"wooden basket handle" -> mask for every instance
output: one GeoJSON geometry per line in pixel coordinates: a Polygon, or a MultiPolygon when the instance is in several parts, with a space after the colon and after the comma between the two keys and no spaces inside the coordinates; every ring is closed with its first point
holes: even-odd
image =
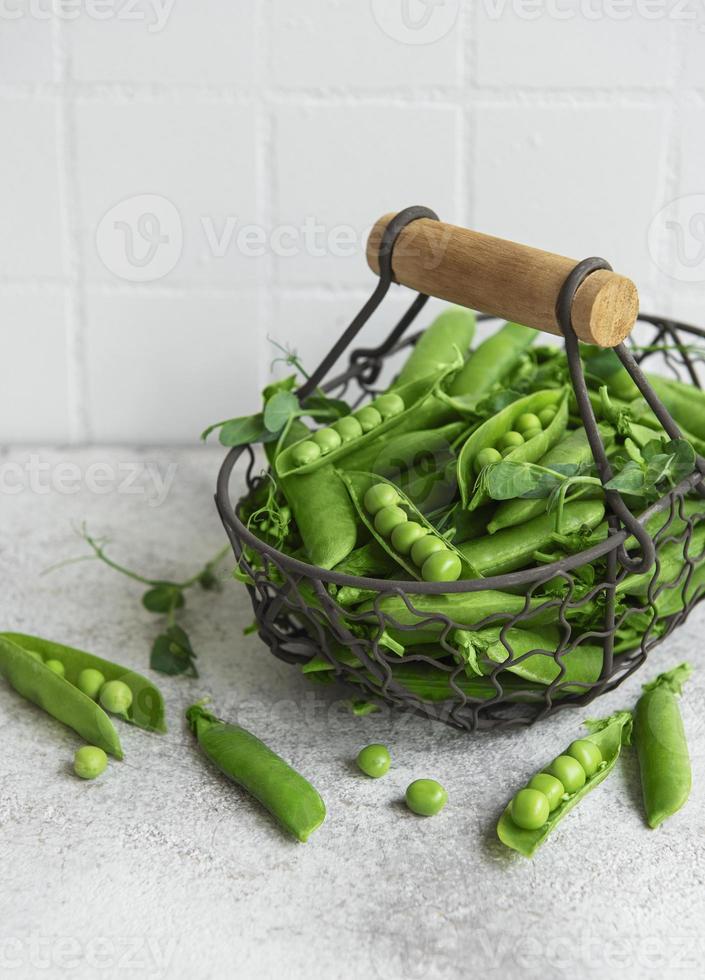
{"type": "MultiPolygon", "coordinates": [[[[559,293],[576,260],[427,218],[420,218],[405,226],[396,240],[392,255],[394,280],[419,292],[560,336],[561,330],[555,314],[559,293]]],[[[612,347],[622,342],[630,332],[637,318],[639,306],[637,288],[631,280],[612,271],[598,270],[589,275],[576,292],[572,308],[572,325],[580,341],[604,347],[612,347]]],[[[388,214],[377,221],[367,240],[367,260],[373,271],[379,275],[379,249],[382,235],[393,214],[388,214]]]]}

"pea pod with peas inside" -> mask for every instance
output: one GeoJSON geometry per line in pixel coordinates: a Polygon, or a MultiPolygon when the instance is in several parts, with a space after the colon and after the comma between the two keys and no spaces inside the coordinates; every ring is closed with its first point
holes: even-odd
{"type": "MultiPolygon", "coordinates": [[[[581,428],[568,433],[537,461],[543,467],[560,469],[561,465],[585,465],[593,462],[593,455],[584,429],[581,428]]],[[[500,503],[487,526],[488,533],[493,534],[501,529],[521,525],[547,512],[548,498],[517,498],[500,503]]],[[[598,427],[603,441],[608,449],[612,445],[614,438],[614,430],[602,422],[598,427]]]]}
{"type": "Polygon", "coordinates": [[[146,730],[161,733],[167,732],[163,697],[158,688],[145,677],[123,666],[78,649],[41,638],[16,632],[0,632],[0,639],[5,638],[25,650],[39,656],[44,660],[56,660],[63,665],[65,679],[69,684],[80,688],[91,697],[101,697],[101,702],[106,701],[108,710],[114,711],[109,698],[106,694],[117,692],[122,698],[122,702],[112,701],[116,705],[128,702],[124,710],[115,711],[121,715],[124,720],[146,730]],[[129,694],[121,693],[115,681],[128,689],[129,694]],[[113,687],[104,690],[106,684],[113,687]]]}
{"type": "Polygon", "coordinates": [[[622,710],[603,720],[586,723],[591,733],[574,742],[544,770],[535,775],[524,789],[518,791],[502,813],[497,826],[497,834],[502,843],[526,857],[531,857],[567,813],[612,772],[623,746],[629,744],[631,738],[632,714],[622,710]]]}
{"type": "Polygon", "coordinates": [[[568,405],[567,390],[563,388],[539,391],[511,403],[472,432],[460,451],[457,463],[457,478],[463,505],[472,510],[490,500],[483,490],[475,488],[477,476],[483,467],[504,457],[517,462],[536,462],[561,439],[566,428],[568,419],[568,405]],[[538,432],[534,427],[526,430],[527,439],[515,428],[523,416],[533,415],[538,418],[541,412],[554,408],[555,412],[550,420],[546,417],[547,425],[538,432]]]}
{"type": "Polygon", "coordinates": [[[361,520],[374,539],[409,575],[418,580],[440,582],[477,577],[477,570],[451,543],[438,532],[400,489],[391,482],[371,473],[339,471],[339,475],[346,487],[361,520]]]}
{"type": "Polygon", "coordinates": [[[691,765],[678,700],[683,684],[693,671],[690,665],[686,663],[662,675],[643,687],[643,693],[636,707],[634,727],[634,744],[638,754],[646,819],[651,828],[656,828],[668,817],[677,812],[687,802],[691,787],[691,765]]]}
{"type": "Polygon", "coordinates": [[[0,673],[17,692],[56,719],[74,730],[88,743],[96,746],[117,759],[124,758],[118,734],[111,720],[103,709],[90,697],[59,674],[50,669],[36,652],[23,648],[5,634],[0,636],[0,673]]]}
{"type": "Polygon", "coordinates": [[[446,405],[436,397],[435,390],[444,378],[432,375],[404,385],[393,391],[379,396],[371,402],[327,427],[315,431],[305,438],[288,446],[275,459],[275,469],[279,478],[308,473],[328,463],[339,463],[347,457],[354,458],[354,453],[380,438],[409,431],[432,428],[457,419],[457,415],[446,405]]]}
{"type": "Polygon", "coordinates": [[[202,701],[188,708],[186,715],[188,724],[206,755],[221,771],[259,801],[288,832],[304,843],[323,822],[327,813],[324,802],[312,785],[252,733],[238,725],[226,723],[206,710],[202,701]]]}

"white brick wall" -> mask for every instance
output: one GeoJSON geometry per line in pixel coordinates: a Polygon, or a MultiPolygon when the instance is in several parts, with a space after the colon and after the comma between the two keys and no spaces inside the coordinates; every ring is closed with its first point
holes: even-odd
{"type": "MultiPolygon", "coordinates": [[[[359,306],[374,283],[363,258],[365,231],[381,213],[415,203],[427,204],[451,221],[572,255],[602,254],[639,283],[644,306],[705,325],[705,18],[698,0],[308,0],[138,0],[62,0],[52,16],[50,0],[0,0],[0,333],[4,370],[0,393],[0,441],[193,441],[208,422],[254,408],[273,353],[266,336],[294,345],[311,367],[359,306]]],[[[404,304],[398,290],[364,338],[379,337],[404,304]]]]}

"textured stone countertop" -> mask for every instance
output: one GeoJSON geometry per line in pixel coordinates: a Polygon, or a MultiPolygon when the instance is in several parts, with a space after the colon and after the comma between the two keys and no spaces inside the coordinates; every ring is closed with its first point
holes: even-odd
{"type": "MultiPolygon", "coordinates": [[[[634,702],[642,681],[688,657],[698,667],[681,703],[693,758],[694,789],[688,806],[655,833],[643,825],[636,759],[629,752],[610,779],[580,804],[531,862],[506,852],[493,836],[497,814],[514,789],[577,735],[584,712],[566,712],[526,732],[476,737],[394,713],[355,718],[343,706],[346,690],[311,686],[296,670],[272,658],[257,637],[242,635],[252,618],[245,590],[230,581],[221,595],[193,594],[184,621],[199,652],[199,679],[157,677],[166,698],[171,731],[161,738],[121,725],[125,759],[92,784],[74,778],[69,765],[80,738],[1,684],[0,907],[0,971],[3,977],[294,977],[349,978],[518,977],[695,977],[705,954],[705,670],[701,669],[705,614],[701,610],[654,654],[651,665],[586,713],[603,715],[634,702]],[[210,692],[221,715],[245,722],[316,783],[328,805],[328,820],[305,846],[286,839],[262,809],[208,765],[182,721],[184,706],[210,692]],[[408,781],[424,775],[440,779],[451,798],[442,816],[423,821],[399,804],[408,781]],[[395,765],[386,779],[374,781],[357,774],[350,764],[360,746],[375,739],[390,745],[395,765]]],[[[148,650],[158,622],[140,606],[140,587],[97,563],[81,563],[41,576],[47,566],[84,551],[75,529],[84,519],[92,532],[112,538],[112,555],[148,574],[184,577],[224,542],[212,497],[219,450],[93,450],[12,451],[0,456],[2,621],[4,627],[45,635],[147,671],[148,650]]]]}

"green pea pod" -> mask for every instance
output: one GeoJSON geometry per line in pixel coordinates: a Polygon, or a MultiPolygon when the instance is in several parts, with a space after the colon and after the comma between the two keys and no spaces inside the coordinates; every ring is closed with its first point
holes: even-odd
{"type": "MultiPolygon", "coordinates": [[[[483,575],[495,575],[519,569],[531,563],[535,552],[542,551],[554,542],[556,531],[556,514],[545,513],[517,527],[510,527],[459,545],[457,550],[483,575]]],[[[583,528],[594,529],[601,523],[605,512],[604,503],[599,500],[574,500],[564,506],[560,531],[563,535],[574,534],[583,528]]]]}
{"type": "Polygon", "coordinates": [[[645,685],[635,713],[634,742],[638,755],[646,819],[650,828],[656,828],[668,817],[676,813],[687,801],[691,788],[691,770],[689,754],[678,701],[684,683],[693,671],[689,664],[684,663],[670,671],[662,674],[653,681],[645,685]]]}
{"type": "MultiPolygon", "coordinates": [[[[497,687],[490,678],[475,676],[468,676],[458,670],[457,666],[445,668],[429,664],[412,663],[408,664],[401,661],[390,668],[392,684],[397,684],[422,701],[436,704],[440,702],[449,701],[449,707],[457,706],[459,693],[476,700],[488,701],[497,698],[497,687]]],[[[542,687],[510,675],[502,681],[503,702],[514,703],[533,701],[544,697],[545,692],[542,687]]],[[[368,682],[377,688],[382,689],[385,683],[377,677],[368,672],[367,677],[368,682]]],[[[420,648],[419,652],[425,655],[432,655],[433,651],[420,648]]]]}
{"type": "Polygon", "coordinates": [[[623,745],[628,745],[631,735],[632,716],[630,712],[621,711],[604,720],[585,722],[592,732],[584,738],[598,747],[602,757],[602,764],[592,776],[588,776],[582,788],[564,798],[539,829],[529,830],[518,826],[511,817],[511,803],[507,806],[499,820],[497,827],[497,834],[502,843],[526,857],[531,857],[566,814],[613,771],[623,745]]]}
{"type": "MultiPolygon", "coordinates": [[[[537,461],[541,466],[549,468],[570,464],[584,465],[592,462],[593,456],[585,431],[581,428],[568,433],[559,442],[537,461]]],[[[546,512],[548,498],[531,499],[527,498],[518,498],[501,502],[497,508],[492,519],[487,526],[487,531],[492,534],[501,529],[520,525],[546,512]]],[[[609,447],[614,439],[614,432],[611,427],[600,423],[599,429],[605,444],[609,447]]]]}
{"type": "Polygon", "coordinates": [[[693,385],[685,384],[674,379],[668,379],[655,375],[649,374],[648,379],[651,386],[679,426],[683,426],[699,440],[705,440],[705,395],[702,390],[693,385]]]}
{"type": "Polygon", "coordinates": [[[328,464],[311,472],[290,475],[278,481],[290,506],[310,562],[325,569],[331,569],[345,559],[356,546],[359,527],[355,510],[350,501],[349,495],[337,475],[333,465],[328,464]]]}
{"type": "Polygon", "coordinates": [[[302,443],[310,440],[303,439],[288,446],[275,458],[275,473],[281,478],[294,474],[304,475],[326,467],[332,462],[339,466],[346,457],[354,459],[357,452],[384,438],[388,438],[390,434],[430,428],[458,418],[451,409],[436,397],[435,390],[446,375],[434,376],[411,382],[395,391],[404,404],[404,408],[400,413],[387,418],[368,431],[347,442],[343,442],[336,448],[303,465],[297,462],[297,453],[302,443]]]}
{"type": "Polygon", "coordinates": [[[535,462],[547,453],[560,439],[565,431],[568,419],[568,401],[566,389],[547,389],[530,394],[510,404],[482,424],[468,437],[459,454],[457,465],[457,477],[463,504],[472,510],[490,499],[481,489],[474,490],[477,478],[475,470],[475,459],[480,451],[487,448],[495,448],[502,436],[512,429],[515,422],[525,413],[536,413],[552,405],[558,410],[547,428],[509,452],[506,459],[522,462],[535,462]]]}
{"type": "Polygon", "coordinates": [[[26,650],[40,654],[45,659],[57,659],[65,666],[65,678],[71,685],[76,685],[80,673],[83,669],[92,668],[102,673],[106,681],[119,680],[129,687],[133,695],[132,702],[123,720],[143,729],[164,734],[167,730],[163,697],[157,687],[146,678],[130,669],[84,651],[37,637],[13,632],[5,632],[0,635],[26,650]]]}
{"type": "Polygon", "coordinates": [[[67,680],[55,673],[5,635],[0,635],[0,672],[18,693],[76,732],[88,743],[96,746],[118,759],[123,759],[123,754],[118,734],[111,720],[99,705],[67,680]]]}
{"type": "Polygon", "coordinates": [[[427,619],[436,615],[446,616],[457,625],[480,629],[486,624],[484,620],[504,621],[525,611],[536,613],[539,618],[545,618],[554,623],[556,616],[556,606],[540,608],[546,606],[546,601],[538,597],[527,598],[523,596],[497,590],[483,589],[482,591],[467,593],[450,593],[439,595],[409,595],[408,600],[415,612],[407,604],[401,596],[394,594],[385,595],[376,600],[365,602],[359,609],[359,614],[374,613],[376,609],[395,625],[417,627],[429,630],[438,636],[445,628],[443,622],[432,622],[427,619]]]}
{"type": "MultiPolygon", "coordinates": [[[[685,542],[680,540],[670,541],[666,540],[659,549],[658,557],[659,561],[658,572],[654,567],[642,574],[629,574],[616,583],[616,595],[646,595],[649,591],[653,592],[657,586],[668,589],[682,587],[686,584],[687,567],[684,560],[685,542]]],[[[692,561],[702,557],[705,547],[705,521],[700,521],[694,528],[686,552],[692,561]]],[[[667,539],[671,531],[665,533],[667,539]]]]}
{"type": "Polygon", "coordinates": [[[385,438],[366,443],[364,447],[345,456],[339,463],[340,468],[347,470],[365,471],[392,476],[416,468],[423,468],[426,472],[437,471],[452,457],[452,446],[456,439],[468,432],[468,423],[464,421],[456,421],[437,428],[400,432],[394,431],[385,438]]]}
{"type": "MultiPolygon", "coordinates": [[[[518,676],[537,684],[550,685],[561,675],[561,667],[552,654],[560,646],[560,631],[555,627],[547,626],[539,629],[534,629],[489,627],[477,632],[456,630],[453,639],[459,650],[464,651],[466,656],[473,656],[482,674],[490,674],[494,669],[494,664],[505,664],[507,669],[518,676]]],[[[586,644],[577,647],[561,655],[560,662],[565,669],[559,683],[561,691],[568,693],[584,691],[599,679],[603,662],[603,651],[599,646],[586,644]]]]}
{"type": "Polygon", "coordinates": [[[476,319],[474,312],[462,307],[451,307],[442,312],[422,334],[416,343],[389,391],[396,391],[410,382],[424,378],[456,363],[458,353],[464,357],[469,348],[475,333],[476,319]]]}
{"type": "Polygon", "coordinates": [[[442,536],[403,492],[392,482],[372,473],[339,471],[339,475],[347,488],[358,515],[371,535],[390,557],[414,579],[422,580],[421,571],[408,556],[397,551],[388,539],[377,532],[373,518],[366,511],[363,500],[367,491],[372,487],[379,484],[385,484],[393,489],[398,497],[398,506],[407,513],[410,520],[415,522],[425,529],[426,533],[440,540],[447,550],[455,554],[460,561],[460,578],[477,578],[478,574],[470,561],[446,539],[442,536]]]}
{"type": "Polygon", "coordinates": [[[238,725],[228,724],[203,709],[203,701],[191,706],[186,713],[188,724],[208,758],[229,778],[241,786],[262,804],[289,833],[304,843],[323,822],[326,815],[325,804],[313,786],[253,734],[238,725]]]}
{"type": "Polygon", "coordinates": [[[496,384],[512,371],[519,361],[522,355],[534,342],[538,335],[536,330],[514,323],[509,322],[479,345],[471,354],[466,364],[457,374],[450,385],[449,392],[450,396],[463,396],[469,403],[475,403],[496,384]]]}

